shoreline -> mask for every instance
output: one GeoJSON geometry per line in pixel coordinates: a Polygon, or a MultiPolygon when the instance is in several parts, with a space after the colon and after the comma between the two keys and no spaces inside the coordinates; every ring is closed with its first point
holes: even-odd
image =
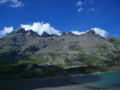
{"type": "MultiPolygon", "coordinates": [[[[22,90],[20,89],[31,90],[42,90],[40,89],[45,90],[75,90],[73,89],[78,90],[113,90],[113,89],[114,88],[104,88],[88,85],[87,85],[83,83],[78,83],[71,80],[72,77],[59,77],[55,78],[46,78],[32,79],[28,79],[24,80],[26,79],[18,80],[7,80],[7,82],[4,82],[0,81],[0,89],[2,88],[4,88],[2,89],[7,88],[15,90],[13,89],[18,89],[22,90]]],[[[114,90],[119,90],[120,90],[120,87],[119,89],[115,89],[115,87],[114,90]]]]}
{"type": "MultiPolygon", "coordinates": [[[[63,78],[48,78],[36,79],[24,80],[26,81],[22,80],[21,80],[16,83],[15,82],[9,83],[11,82],[7,83],[0,84],[0,89],[2,88],[4,88],[2,89],[7,88],[15,90],[13,89],[18,89],[33,90],[41,90],[39,89],[46,90],[57,90],[55,89],[60,90],[73,90],[73,88],[76,89],[80,89],[84,90],[82,89],[91,90],[97,90],[95,89],[100,90],[98,89],[103,90],[107,89],[105,88],[101,88],[88,85],[82,84],[83,83],[78,83],[71,81],[71,77],[63,77],[65,78],[61,77],[63,78]],[[47,86],[44,86],[45,83],[47,86]]],[[[12,81],[14,81],[13,79],[12,81]]]]}
{"type": "Polygon", "coordinates": [[[102,72],[98,72],[86,74],[82,74],[72,75],[73,76],[79,76],[77,75],[81,76],[86,75],[99,74],[103,74],[113,72],[120,72],[120,69],[111,71],[102,72]]]}
{"type": "MultiPolygon", "coordinates": [[[[18,89],[33,90],[41,90],[39,89],[46,90],[57,90],[55,89],[60,90],[73,90],[73,88],[77,90],[120,90],[120,88],[105,88],[89,85],[85,84],[84,82],[82,83],[83,82],[78,83],[78,82],[72,80],[73,77],[78,76],[83,76],[88,74],[80,74],[78,75],[67,76],[57,77],[52,77],[44,78],[28,79],[23,79],[7,80],[0,80],[0,89],[3,89],[4,90],[4,88],[14,89],[18,89]]],[[[93,74],[98,74],[107,73],[111,73],[109,72],[98,72],[96,73],[90,73],[93,74]]],[[[112,72],[116,72],[120,71],[120,70],[116,71],[110,71],[112,72]]]]}

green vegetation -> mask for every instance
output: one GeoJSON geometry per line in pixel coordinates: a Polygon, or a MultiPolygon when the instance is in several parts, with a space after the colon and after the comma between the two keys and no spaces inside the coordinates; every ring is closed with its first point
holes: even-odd
{"type": "Polygon", "coordinates": [[[47,66],[43,65],[45,66],[40,66],[36,64],[28,63],[24,64],[21,64],[7,65],[0,66],[0,79],[4,80],[5,79],[22,79],[37,78],[50,77],[54,77],[58,75],[58,74],[61,75],[66,75],[66,74],[62,68],[54,66],[47,66]]]}
{"type": "Polygon", "coordinates": [[[115,52],[117,53],[116,55],[110,54],[107,55],[107,58],[102,59],[97,57],[96,55],[84,54],[80,54],[76,55],[76,57],[72,60],[68,60],[70,59],[66,58],[65,61],[68,65],[69,67],[71,66],[76,62],[77,65],[79,62],[80,67],[76,68],[72,68],[68,69],[69,72],[74,74],[87,73],[102,72],[111,71],[120,70],[120,55],[119,51],[115,52]]]}
{"type": "Polygon", "coordinates": [[[109,36],[108,41],[114,44],[114,46],[118,48],[119,49],[120,44],[120,40],[116,38],[112,37],[110,37],[109,36]]]}
{"type": "Polygon", "coordinates": [[[60,55],[61,54],[57,54],[49,52],[48,54],[47,52],[47,55],[52,57],[53,58],[59,57],[60,55]]]}
{"type": "Polygon", "coordinates": [[[68,66],[72,65],[72,61],[67,58],[65,58],[65,62],[68,66]]]}
{"type": "Polygon", "coordinates": [[[120,50],[115,51],[112,53],[106,53],[109,48],[105,46],[107,45],[98,45],[97,48],[102,52],[100,53],[105,54],[106,52],[105,58],[100,58],[95,54],[86,54],[80,51],[77,52],[79,53],[74,53],[74,50],[82,50],[81,48],[76,46],[74,47],[70,47],[70,50],[73,50],[72,53],[68,54],[70,56],[66,57],[63,57],[64,61],[61,63],[58,61],[61,56],[62,58],[62,55],[60,54],[54,53],[48,52],[50,53],[44,53],[34,54],[31,56],[28,54],[24,52],[20,53],[18,53],[15,51],[7,52],[7,49],[5,53],[0,53],[0,74],[0,79],[20,79],[39,78],[50,77],[61,76],[77,74],[85,74],[89,73],[102,72],[118,70],[120,69],[120,50]],[[53,66],[48,66],[48,64],[51,65],[55,65],[53,66]],[[78,67],[73,67],[75,66],[80,66],[78,67]],[[67,68],[69,69],[64,69],[67,68]],[[8,62],[9,61],[11,62],[8,62]]]}
{"type": "Polygon", "coordinates": [[[0,79],[4,80],[13,79],[23,79],[38,78],[53,77],[59,76],[63,76],[75,74],[82,74],[89,73],[100,72],[104,72],[109,70],[110,69],[104,66],[82,66],[77,68],[73,68],[65,69],[55,66],[49,66],[43,65],[45,66],[40,66],[36,64],[32,64],[28,63],[26,64],[22,64],[6,65],[0,66],[0,79]]]}
{"type": "Polygon", "coordinates": [[[29,57],[29,55],[25,53],[19,53],[15,50],[14,49],[12,50],[7,49],[8,51],[1,53],[0,54],[0,65],[5,65],[16,64],[21,60],[27,61],[30,60],[29,57]]]}
{"type": "Polygon", "coordinates": [[[120,70],[120,40],[113,37],[106,38],[100,37],[98,34],[97,36],[93,30],[92,30],[80,36],[73,35],[72,33],[69,33],[65,35],[52,37],[40,37],[37,33],[30,31],[26,31],[23,29],[21,29],[17,31],[12,33],[11,34],[0,39],[1,44],[0,45],[0,79],[21,79],[35,78],[52,77],[75,74],[82,74],[98,72],[104,72],[109,71],[120,70]],[[30,35],[26,35],[27,33],[31,33],[30,35]]]}
{"type": "Polygon", "coordinates": [[[71,75],[75,74],[73,75],[80,74],[88,74],[98,72],[104,72],[109,70],[109,68],[101,66],[80,66],[82,67],[72,68],[66,69],[70,75],[73,74],[71,75]]]}
{"type": "Polygon", "coordinates": [[[31,61],[21,60],[19,60],[18,64],[21,64],[32,63],[31,61]]]}
{"type": "Polygon", "coordinates": [[[54,66],[56,66],[64,69],[65,68],[70,66],[67,64],[54,64],[54,66]]]}
{"type": "Polygon", "coordinates": [[[59,54],[55,53],[57,54],[51,52],[47,53],[43,53],[35,54],[29,57],[32,59],[31,62],[36,64],[45,65],[49,65],[47,64],[51,65],[56,65],[58,63],[59,64],[57,61],[57,59],[61,57],[62,56],[58,53],[59,54]],[[56,63],[56,64],[55,64],[55,63],[56,63]]]}
{"type": "Polygon", "coordinates": [[[35,54],[30,57],[32,60],[31,62],[35,64],[42,64],[40,65],[45,64],[46,64],[46,63],[48,59],[45,55],[46,54],[41,53],[39,54],[35,54]]]}
{"type": "Polygon", "coordinates": [[[84,55],[84,60],[82,61],[84,65],[89,66],[93,66],[98,65],[99,61],[97,57],[92,55],[86,55],[85,57],[84,55]]]}
{"type": "Polygon", "coordinates": [[[107,52],[108,54],[109,51],[109,47],[111,47],[104,43],[99,43],[95,45],[95,47],[97,51],[101,56],[105,56],[107,52]]]}
{"type": "Polygon", "coordinates": [[[1,65],[14,64],[18,62],[20,60],[18,59],[17,58],[17,53],[16,52],[12,52],[10,53],[1,53],[0,56],[0,65],[1,65]]]}
{"type": "Polygon", "coordinates": [[[10,48],[6,48],[1,50],[0,49],[0,53],[10,52],[8,51],[10,51],[10,48]]]}
{"type": "Polygon", "coordinates": [[[98,48],[105,49],[109,48],[107,46],[107,44],[100,43],[95,46],[98,48]]]}
{"type": "Polygon", "coordinates": [[[109,64],[108,65],[112,66],[110,67],[115,67],[120,68],[120,51],[119,50],[115,52],[117,54],[114,55],[110,54],[106,55],[109,57],[110,61],[108,62],[109,64]]]}
{"type": "Polygon", "coordinates": [[[72,45],[67,48],[71,51],[82,51],[82,47],[76,45],[72,45]]]}

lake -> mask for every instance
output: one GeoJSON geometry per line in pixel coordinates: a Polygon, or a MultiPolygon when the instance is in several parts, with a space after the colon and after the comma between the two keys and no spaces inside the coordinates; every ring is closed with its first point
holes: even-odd
{"type": "Polygon", "coordinates": [[[74,81],[78,83],[82,83],[88,85],[99,87],[106,88],[120,88],[120,71],[118,72],[113,72],[98,74],[91,74],[80,76],[76,76],[72,78],[72,81],[74,81]]]}

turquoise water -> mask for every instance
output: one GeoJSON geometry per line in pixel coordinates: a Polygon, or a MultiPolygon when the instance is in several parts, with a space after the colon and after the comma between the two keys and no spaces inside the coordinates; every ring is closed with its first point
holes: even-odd
{"type": "Polygon", "coordinates": [[[93,74],[81,76],[76,76],[71,79],[76,82],[81,83],[88,85],[100,87],[107,88],[120,88],[120,72],[109,72],[111,73],[97,74],[93,74]]]}

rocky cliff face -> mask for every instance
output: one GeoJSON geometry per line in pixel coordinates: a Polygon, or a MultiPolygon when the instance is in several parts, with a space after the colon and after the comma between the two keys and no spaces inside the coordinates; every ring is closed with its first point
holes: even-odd
{"type": "Polygon", "coordinates": [[[84,57],[90,56],[88,55],[94,56],[97,58],[96,61],[102,59],[108,59],[107,55],[110,54],[114,55],[114,52],[117,51],[120,45],[120,40],[116,40],[115,38],[104,38],[98,35],[92,30],[89,31],[84,34],[80,35],[76,35],[71,32],[67,33],[63,33],[61,36],[53,35],[49,35],[48,33],[44,32],[41,36],[39,35],[35,32],[31,30],[25,31],[25,29],[24,28],[20,28],[20,29],[9,34],[2,38],[0,38],[0,64],[5,61],[6,63],[8,62],[12,62],[12,60],[4,57],[5,52],[7,57],[12,51],[15,51],[17,55],[13,57],[11,58],[13,58],[19,62],[19,60],[27,60],[32,61],[39,64],[60,64],[65,65],[69,63],[69,65],[78,66],[84,64],[82,63],[81,63],[83,59],[82,56],[86,56],[84,57]],[[117,42],[117,47],[116,45],[117,42]]]}

